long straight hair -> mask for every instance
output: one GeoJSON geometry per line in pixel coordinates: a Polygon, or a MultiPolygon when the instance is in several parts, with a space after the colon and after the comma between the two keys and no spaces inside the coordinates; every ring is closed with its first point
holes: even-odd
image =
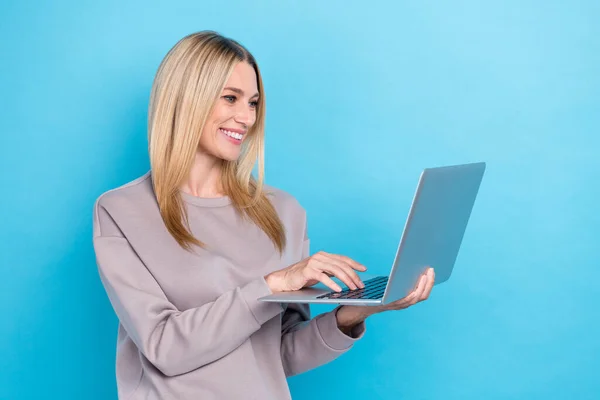
{"type": "Polygon", "coordinates": [[[240,44],[213,31],[200,31],[184,37],[170,50],[160,64],[151,89],[148,120],[148,135],[152,182],[162,218],[169,232],[183,249],[191,251],[194,244],[205,249],[207,245],[195,238],[191,232],[187,212],[179,190],[191,169],[203,129],[220,95],[237,62],[247,62],[256,72],[259,95],[255,124],[249,129],[247,137],[242,146],[240,157],[234,161],[221,160],[221,182],[225,195],[229,196],[236,211],[245,219],[249,219],[265,232],[281,255],[285,246],[286,240],[284,227],[275,209],[263,191],[264,173],[264,139],[265,95],[260,71],[254,58],[248,50],[240,44]],[[252,175],[252,169],[258,160],[258,181],[252,175]]]}

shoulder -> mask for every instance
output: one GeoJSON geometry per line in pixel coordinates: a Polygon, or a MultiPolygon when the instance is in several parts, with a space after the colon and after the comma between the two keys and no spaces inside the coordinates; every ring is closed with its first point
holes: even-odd
{"type": "Polygon", "coordinates": [[[263,189],[269,199],[273,205],[285,228],[286,232],[286,237],[290,246],[291,254],[295,254],[288,260],[296,259],[300,260],[301,255],[306,253],[305,247],[308,239],[308,223],[307,212],[300,202],[295,196],[288,192],[279,188],[274,187],[270,185],[263,185],[263,189]]]}
{"type": "Polygon", "coordinates": [[[102,193],[96,200],[94,204],[93,215],[93,223],[94,237],[99,236],[120,236],[118,229],[118,220],[126,216],[134,217],[139,211],[150,208],[152,209],[156,208],[156,200],[152,186],[151,171],[131,181],[102,193]]]}
{"type": "Polygon", "coordinates": [[[301,212],[305,211],[303,207],[296,197],[290,193],[282,189],[275,187],[271,185],[263,184],[263,191],[276,208],[291,208],[301,212]]]}
{"type": "Polygon", "coordinates": [[[307,225],[307,214],[305,209],[297,198],[287,191],[286,191],[267,184],[263,185],[263,190],[273,205],[278,215],[281,219],[287,230],[291,234],[297,231],[298,237],[304,237],[307,225]]]}

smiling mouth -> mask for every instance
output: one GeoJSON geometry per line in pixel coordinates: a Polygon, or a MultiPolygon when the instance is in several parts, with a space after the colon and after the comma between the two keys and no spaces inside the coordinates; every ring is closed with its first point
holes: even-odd
{"type": "Polygon", "coordinates": [[[244,134],[239,134],[241,133],[234,132],[221,128],[219,128],[219,131],[230,138],[238,142],[241,142],[244,136],[244,134]]]}

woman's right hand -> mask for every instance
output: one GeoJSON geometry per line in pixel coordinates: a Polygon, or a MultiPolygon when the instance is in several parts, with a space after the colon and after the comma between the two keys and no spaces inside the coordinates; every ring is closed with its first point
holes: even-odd
{"type": "Polygon", "coordinates": [[[265,280],[273,292],[293,291],[314,285],[321,282],[333,290],[338,292],[343,289],[329,277],[334,276],[343,282],[351,289],[364,288],[364,284],[358,276],[355,270],[363,272],[368,268],[346,256],[327,253],[323,251],[319,251],[313,255],[304,259],[299,262],[281,270],[275,271],[265,276],[265,280]]]}

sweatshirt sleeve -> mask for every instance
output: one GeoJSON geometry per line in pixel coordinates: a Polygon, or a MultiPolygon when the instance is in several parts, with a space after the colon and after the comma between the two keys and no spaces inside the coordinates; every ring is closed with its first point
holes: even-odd
{"type": "MultiPolygon", "coordinates": [[[[343,333],[337,326],[336,314],[341,305],[329,312],[321,314],[311,320],[309,304],[292,303],[287,306],[282,318],[281,358],[286,376],[296,375],[330,362],[349,350],[356,341],[363,337],[366,330],[364,321],[353,328],[351,337],[343,333]]],[[[309,240],[305,239],[302,259],[308,257],[309,240]]]]}
{"type": "MultiPolygon", "coordinates": [[[[169,301],[159,285],[137,255],[126,238],[113,234],[109,225],[109,236],[95,235],[93,243],[100,277],[113,307],[121,323],[143,355],[158,369],[167,376],[183,374],[223,357],[238,347],[267,321],[281,313],[283,309],[279,303],[258,302],[257,298],[270,294],[270,289],[262,276],[224,293],[213,301],[181,312],[169,301]]],[[[105,219],[110,225],[110,216],[105,219]]]]}

